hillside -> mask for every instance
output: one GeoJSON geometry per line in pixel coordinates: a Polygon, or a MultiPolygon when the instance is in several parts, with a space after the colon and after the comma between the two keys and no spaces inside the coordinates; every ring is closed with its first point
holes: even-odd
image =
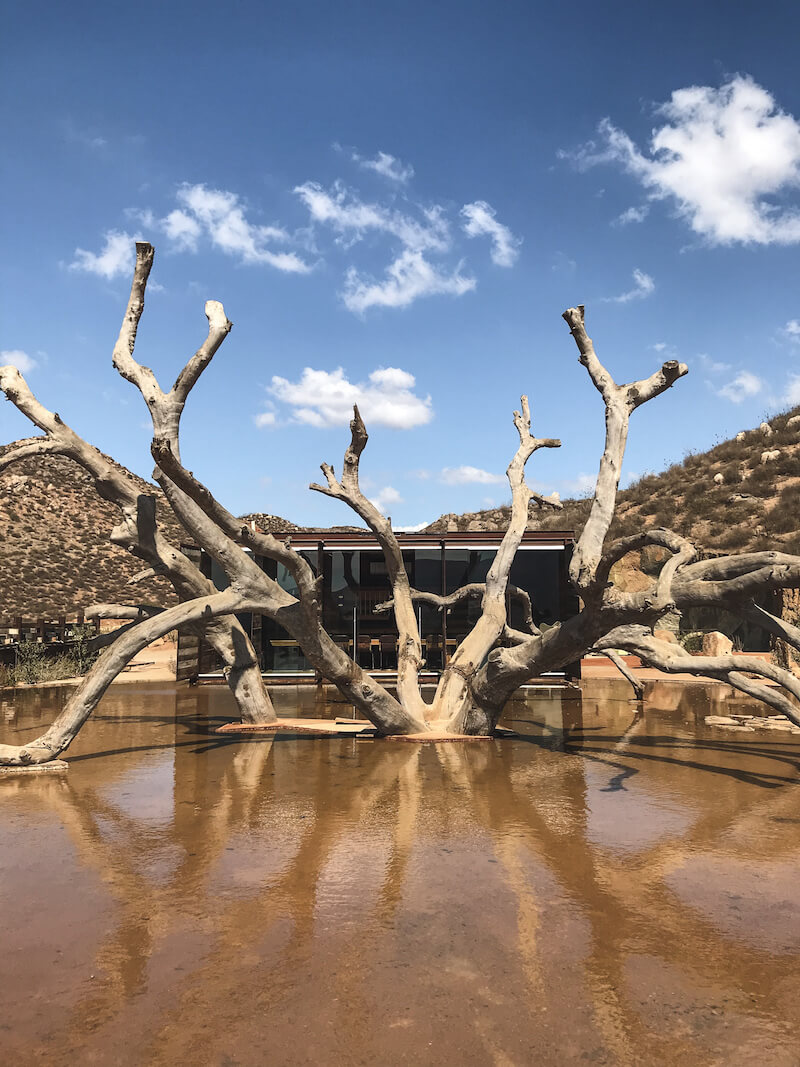
{"type": "MultiPolygon", "coordinates": [[[[143,563],[109,541],[110,530],[120,521],[118,509],[98,496],[89,476],[77,465],[63,457],[42,455],[22,460],[0,474],[0,618],[22,616],[26,618],[68,616],[92,602],[136,602],[173,603],[175,599],[171,586],[161,578],[139,583],[133,591],[125,582],[144,567],[143,563]]],[[[166,508],[160,502],[156,510],[166,535],[177,540],[186,538],[166,508]]],[[[162,496],[159,489],[114,464],[140,486],[142,492],[162,496]]],[[[1,455],[22,442],[0,447],[1,455]]]]}
{"type": "MultiPolygon", "coordinates": [[[[647,526],[668,526],[692,540],[710,553],[773,549],[800,554],[800,406],[770,420],[770,435],[757,426],[702,453],[692,453],[660,474],[647,475],[619,493],[616,517],[610,533],[612,537],[625,536],[647,526]],[[762,464],[762,453],[775,450],[777,455],[762,464]]],[[[532,512],[531,528],[582,530],[591,504],[591,498],[563,500],[563,511],[532,512]]],[[[508,519],[508,506],[459,516],[445,515],[427,527],[426,531],[502,529],[508,519]]]]}
{"type": "MultiPolygon", "coordinates": [[[[175,600],[170,586],[162,579],[148,580],[131,589],[126,583],[143,566],[139,560],[109,542],[109,532],[119,519],[116,508],[98,497],[87,474],[63,457],[42,455],[22,461],[0,475],[0,618],[71,615],[93,601],[116,602],[146,601],[167,604],[175,600]]],[[[800,407],[771,419],[769,436],[756,427],[703,453],[691,454],[659,475],[648,475],[621,492],[612,536],[622,536],[647,526],[666,525],[691,538],[709,553],[773,548],[800,554],[800,407]],[[760,461],[766,449],[778,453],[766,463],[760,461]]],[[[508,507],[461,515],[445,514],[425,531],[503,529],[508,517],[508,507]]],[[[564,500],[564,510],[531,517],[532,528],[581,530],[588,512],[590,499],[564,500]]],[[[269,532],[286,534],[303,528],[278,516],[253,512],[242,518],[269,532]]],[[[159,504],[159,517],[168,536],[178,542],[188,539],[166,508],[159,504]]],[[[160,489],[126,471],[145,492],[161,496],[160,489]]]]}

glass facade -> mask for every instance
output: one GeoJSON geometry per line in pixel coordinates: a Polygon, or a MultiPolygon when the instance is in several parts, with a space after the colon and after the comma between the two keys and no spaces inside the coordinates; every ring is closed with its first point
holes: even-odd
{"type": "MultiPolygon", "coordinates": [[[[375,607],[391,599],[390,581],[382,551],[370,545],[352,549],[321,546],[301,552],[316,574],[322,574],[322,613],[324,627],[334,641],[366,670],[394,670],[397,665],[397,633],[392,612],[377,612],[375,607]]],[[[470,583],[484,583],[496,553],[495,546],[460,547],[434,543],[429,547],[405,548],[403,555],[411,586],[420,591],[449,594],[470,583]]],[[[567,595],[566,568],[569,553],[558,545],[531,549],[521,546],[510,572],[510,583],[528,592],[531,598],[535,624],[544,627],[577,611],[577,603],[567,595]]],[[[426,667],[439,671],[480,617],[480,596],[467,598],[445,610],[423,603],[416,605],[426,667]]],[[[280,674],[306,674],[314,672],[294,639],[268,617],[243,616],[239,618],[252,637],[264,672],[280,674]]],[[[259,565],[289,593],[296,593],[295,581],[284,566],[271,560],[257,558],[259,565]]],[[[524,630],[525,605],[509,593],[508,604],[510,626],[524,630]]],[[[211,564],[211,578],[220,589],[229,583],[217,564],[211,564]]]]}

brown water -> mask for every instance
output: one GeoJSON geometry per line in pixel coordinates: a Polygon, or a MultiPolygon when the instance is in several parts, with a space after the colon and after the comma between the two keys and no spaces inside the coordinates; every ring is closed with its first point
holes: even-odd
{"type": "MultiPolygon", "coordinates": [[[[69,753],[69,774],[0,778],[0,1062],[11,1064],[566,1064],[797,1064],[800,1023],[800,744],[791,736],[713,733],[702,725],[702,715],[721,709],[706,686],[654,686],[645,718],[636,720],[624,686],[599,682],[580,699],[541,694],[509,709],[521,739],[440,745],[280,736],[241,740],[212,733],[233,711],[227,691],[124,686],[111,693],[69,753]]],[[[57,710],[63,691],[27,692],[0,705],[0,740],[16,743],[35,735],[57,710]]],[[[279,693],[283,713],[295,712],[297,693],[279,693]]]]}

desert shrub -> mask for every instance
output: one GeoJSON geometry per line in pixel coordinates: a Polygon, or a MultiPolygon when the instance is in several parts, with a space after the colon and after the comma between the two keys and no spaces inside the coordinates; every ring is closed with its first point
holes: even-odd
{"type": "Polygon", "coordinates": [[[775,491],[776,471],[773,464],[767,463],[756,467],[749,472],[743,485],[743,489],[758,496],[773,496],[775,491]]]}
{"type": "Polygon", "coordinates": [[[798,526],[798,515],[790,510],[783,507],[779,504],[770,511],[763,520],[763,524],[767,533],[774,533],[778,534],[791,532],[796,530],[798,526]]]}
{"type": "Polygon", "coordinates": [[[720,538],[719,542],[719,546],[727,550],[742,548],[750,542],[752,536],[751,531],[748,526],[734,526],[726,531],[720,538]]]}
{"type": "MultiPolygon", "coordinates": [[[[90,651],[85,642],[79,653],[74,649],[48,656],[46,646],[37,641],[29,640],[20,643],[17,649],[15,667],[7,671],[9,684],[33,684],[76,677],[85,673],[97,657],[97,653],[90,651]]],[[[93,631],[92,627],[84,627],[89,631],[93,631]]]]}
{"type": "Polygon", "coordinates": [[[656,497],[651,497],[651,498],[643,500],[639,509],[640,513],[645,516],[651,515],[658,511],[663,504],[663,501],[656,497]]]}
{"type": "Polygon", "coordinates": [[[773,462],[775,472],[780,475],[787,477],[796,477],[800,476],[800,455],[797,453],[782,452],[780,456],[773,462]]]}

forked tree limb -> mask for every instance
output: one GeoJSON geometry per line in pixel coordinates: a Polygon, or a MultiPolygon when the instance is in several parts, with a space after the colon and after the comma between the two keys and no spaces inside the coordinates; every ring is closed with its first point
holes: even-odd
{"type": "Polygon", "coordinates": [[[506,470],[512,496],[509,524],[487,574],[481,605],[481,615],[471,632],[463,639],[442,674],[434,701],[447,714],[448,730],[471,733],[484,729],[484,718],[480,713],[471,721],[473,707],[470,679],[500,638],[507,623],[506,596],[509,574],[528,523],[528,511],[532,493],[525,480],[525,466],[532,455],[541,448],[558,448],[562,443],[557,439],[536,437],[531,431],[531,415],[528,397],[521,396],[521,410],[514,410],[513,421],[519,437],[519,444],[506,470]]]}
{"type": "Polygon", "coordinates": [[[422,665],[421,637],[410,591],[410,584],[401,549],[390,522],[362,492],[359,482],[359,462],[368,440],[366,428],[357,406],[354,406],[354,415],[350,423],[351,439],[344,456],[341,480],[336,478],[333,467],[327,463],[320,465],[327,484],[311,483],[310,489],[346,503],[371,529],[383,552],[392,591],[393,609],[399,636],[398,649],[397,690],[401,703],[415,715],[424,719],[426,711],[419,688],[419,672],[422,665]]]}
{"type": "Polygon", "coordinates": [[[570,578],[577,592],[585,597],[597,591],[596,573],[603,551],[604,542],[613,518],[627,437],[630,416],[637,407],[663,392],[689,371],[687,366],[673,360],[665,362],[660,370],[645,379],[619,385],[600,361],[585,328],[584,306],[580,305],[562,313],[579,350],[579,358],[604,401],[606,412],[606,436],[590,514],[576,545],[570,565],[570,578]]]}
{"type": "MultiPolygon", "coordinates": [[[[169,579],[179,598],[188,599],[214,590],[213,585],[185,555],[162,535],[155,524],[155,514],[150,500],[144,501],[140,488],[97,449],[82,439],[61,418],[38,401],[17,369],[13,367],[0,368],[0,388],[21,413],[48,436],[18,447],[0,458],[7,465],[23,458],[42,453],[62,455],[83,468],[90,476],[99,495],[116,506],[121,514],[121,521],[112,533],[112,540],[148,563],[169,579]]],[[[260,669],[250,642],[237,620],[233,617],[210,620],[195,631],[206,639],[218,655],[244,721],[251,722],[275,721],[275,713],[260,674],[260,669]]]]}

